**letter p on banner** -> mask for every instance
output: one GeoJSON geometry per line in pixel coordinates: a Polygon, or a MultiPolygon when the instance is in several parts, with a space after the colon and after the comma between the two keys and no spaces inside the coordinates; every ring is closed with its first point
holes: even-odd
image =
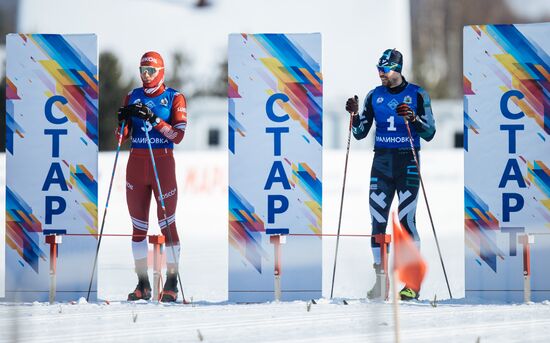
{"type": "MultiPolygon", "coordinates": [[[[6,236],[5,301],[47,301],[49,289],[49,248],[45,241],[44,230],[65,230],[70,234],[97,234],[98,90],[97,36],[90,34],[61,35],[57,34],[11,34],[7,36],[6,139],[6,236]]],[[[94,236],[69,236],[59,248],[57,275],[57,301],[73,300],[86,295],[97,241],[94,236]]],[[[91,299],[96,300],[97,288],[95,283],[92,287],[91,299]]]]}

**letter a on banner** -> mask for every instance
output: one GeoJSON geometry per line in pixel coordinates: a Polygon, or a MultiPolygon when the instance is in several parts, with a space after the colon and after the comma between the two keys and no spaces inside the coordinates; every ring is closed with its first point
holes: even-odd
{"type": "MultiPolygon", "coordinates": [[[[49,270],[50,260],[49,247],[45,242],[45,235],[49,232],[65,232],[69,234],[96,234],[97,230],[98,83],[97,40],[96,35],[11,34],[7,36],[6,139],[6,236],[5,301],[47,301],[50,288],[49,270]]],[[[86,295],[97,239],[91,236],[66,236],[58,247],[57,266],[57,289],[56,300],[61,301],[73,300],[86,295]]],[[[91,299],[96,300],[97,286],[93,284],[91,299]]]]}
{"type": "Polygon", "coordinates": [[[229,38],[228,64],[229,154],[229,300],[237,302],[258,302],[275,300],[275,293],[282,300],[302,300],[321,297],[322,279],[322,241],[317,234],[321,234],[322,182],[322,102],[321,34],[231,34],[229,38]],[[269,236],[290,233],[288,237],[269,236]]]}

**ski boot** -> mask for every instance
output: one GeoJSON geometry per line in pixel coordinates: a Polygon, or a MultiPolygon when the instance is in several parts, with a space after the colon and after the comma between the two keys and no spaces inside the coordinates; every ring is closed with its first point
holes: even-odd
{"type": "Polygon", "coordinates": [[[399,293],[400,299],[406,301],[414,300],[418,299],[419,295],[418,291],[416,291],[409,287],[405,286],[399,293]]]}
{"type": "Polygon", "coordinates": [[[387,286],[387,281],[388,281],[386,273],[385,274],[381,264],[376,264],[376,263],[372,265],[375,270],[376,277],[376,281],[373,287],[367,293],[367,299],[373,299],[382,298],[386,300],[388,287],[387,286]],[[384,294],[382,294],[383,285],[385,285],[384,290],[385,288],[384,294]]]}
{"type": "Polygon", "coordinates": [[[164,285],[163,290],[161,294],[161,302],[176,302],[177,298],[178,290],[177,286],[178,282],[177,273],[174,271],[167,271],[166,277],[166,281],[164,285]]]}
{"type": "Polygon", "coordinates": [[[146,270],[138,272],[138,283],[135,289],[132,293],[128,294],[128,301],[135,301],[143,299],[144,300],[150,300],[151,296],[151,287],[146,270]]]}

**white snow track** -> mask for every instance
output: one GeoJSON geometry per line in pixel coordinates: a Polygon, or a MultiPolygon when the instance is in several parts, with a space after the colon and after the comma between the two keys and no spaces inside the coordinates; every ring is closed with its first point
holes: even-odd
{"type": "MultiPolygon", "coordinates": [[[[43,342],[100,342],[201,342],[208,342],[395,342],[392,304],[386,303],[372,303],[356,300],[346,306],[322,300],[307,311],[307,302],[296,302],[240,305],[230,304],[167,305],[122,303],[100,304],[56,304],[0,305],[0,341],[43,342]]],[[[479,336],[480,342],[543,342],[548,337],[544,329],[550,325],[550,307],[548,303],[525,305],[473,305],[439,304],[435,308],[425,303],[405,303],[400,306],[402,342],[476,342],[479,336]]]]}

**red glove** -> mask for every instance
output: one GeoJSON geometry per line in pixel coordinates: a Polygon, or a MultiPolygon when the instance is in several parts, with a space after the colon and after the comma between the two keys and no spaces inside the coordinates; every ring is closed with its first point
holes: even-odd
{"type": "Polygon", "coordinates": [[[346,103],[346,111],[350,113],[351,114],[357,114],[358,112],[358,97],[356,94],[353,98],[349,98],[346,103]]]}
{"type": "Polygon", "coordinates": [[[413,109],[407,104],[403,103],[402,103],[397,106],[396,111],[399,116],[404,117],[404,119],[410,122],[412,122],[416,121],[416,116],[413,109]]]}

